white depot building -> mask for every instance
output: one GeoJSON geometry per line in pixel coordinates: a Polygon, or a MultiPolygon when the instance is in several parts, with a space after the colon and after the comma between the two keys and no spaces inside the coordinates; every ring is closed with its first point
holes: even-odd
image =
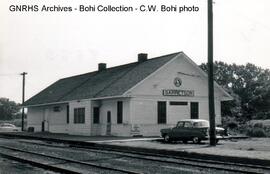
{"type": "MultiPolygon", "coordinates": [[[[192,118],[208,119],[209,115],[208,106],[208,87],[207,74],[202,71],[195,63],[182,52],[172,54],[150,59],[147,59],[147,54],[139,54],[136,62],[119,66],[107,68],[105,63],[100,63],[97,71],[61,79],[57,81],[42,91],[25,102],[24,106],[28,108],[28,127],[33,127],[35,131],[46,131],[58,133],[64,133],[80,135],[102,135],[125,136],[132,136],[136,135],[149,136],[160,135],[160,129],[174,125],[181,119],[192,118]]],[[[232,100],[231,96],[219,86],[215,83],[215,101],[216,121],[217,125],[221,123],[221,101],[232,100]]]]}

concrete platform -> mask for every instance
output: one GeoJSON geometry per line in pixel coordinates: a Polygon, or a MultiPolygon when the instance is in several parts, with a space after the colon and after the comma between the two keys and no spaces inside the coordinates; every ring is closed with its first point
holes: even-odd
{"type": "Polygon", "coordinates": [[[90,136],[72,135],[59,133],[39,132],[33,132],[35,133],[29,132],[0,132],[0,135],[4,135],[9,136],[26,138],[43,139],[54,139],[72,141],[91,142],[95,143],[96,142],[102,143],[103,142],[107,142],[105,143],[112,142],[116,142],[133,141],[160,140],[163,138],[159,137],[127,137],[107,136],[90,136]]]}

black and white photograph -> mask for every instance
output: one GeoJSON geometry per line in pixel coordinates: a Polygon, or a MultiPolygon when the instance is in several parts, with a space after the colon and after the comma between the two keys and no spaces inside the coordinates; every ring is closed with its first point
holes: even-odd
{"type": "Polygon", "coordinates": [[[2,0],[0,4],[0,174],[56,174],[60,173],[83,174],[89,173],[102,174],[127,173],[132,174],[239,174],[259,174],[270,173],[270,9],[270,0],[164,0],[160,1],[148,0],[117,0],[113,1],[99,0],[2,0]]]}

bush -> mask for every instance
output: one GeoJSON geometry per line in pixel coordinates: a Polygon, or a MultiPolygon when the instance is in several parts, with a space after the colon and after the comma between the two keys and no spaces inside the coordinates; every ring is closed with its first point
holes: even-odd
{"type": "Polygon", "coordinates": [[[255,128],[263,128],[263,123],[258,123],[260,122],[256,123],[252,126],[255,128]]]}
{"type": "Polygon", "coordinates": [[[238,123],[236,121],[232,121],[227,123],[227,127],[231,129],[234,129],[238,127],[238,123]]]}
{"type": "Polygon", "coordinates": [[[239,124],[238,129],[237,127],[238,133],[242,134],[246,134],[246,136],[249,129],[253,129],[251,126],[245,123],[246,124],[239,124]]]}
{"type": "Polygon", "coordinates": [[[251,137],[266,137],[267,136],[265,130],[263,128],[259,127],[252,127],[254,128],[249,128],[247,131],[247,135],[251,137]]]}
{"type": "Polygon", "coordinates": [[[270,119],[270,111],[266,111],[268,112],[260,112],[256,113],[253,117],[253,119],[257,120],[261,120],[270,119]]]}

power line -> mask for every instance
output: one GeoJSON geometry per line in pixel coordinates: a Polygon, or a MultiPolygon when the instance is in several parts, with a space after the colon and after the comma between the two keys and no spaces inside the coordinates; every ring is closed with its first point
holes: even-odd
{"type": "Polygon", "coordinates": [[[0,74],[0,76],[17,76],[21,74],[18,73],[2,73],[4,74],[0,74]]]}
{"type": "Polygon", "coordinates": [[[190,74],[182,72],[176,72],[179,74],[187,76],[196,77],[200,78],[202,76],[194,74],[190,74]]]}

